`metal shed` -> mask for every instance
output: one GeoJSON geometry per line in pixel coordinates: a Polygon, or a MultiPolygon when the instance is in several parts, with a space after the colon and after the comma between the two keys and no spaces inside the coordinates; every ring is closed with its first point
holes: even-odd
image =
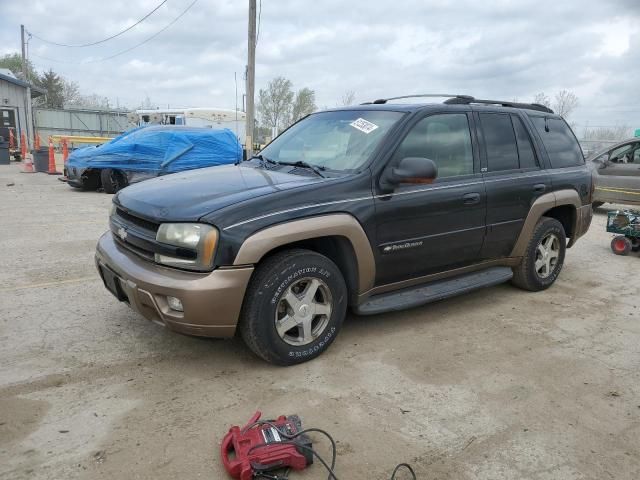
{"type": "Polygon", "coordinates": [[[9,128],[15,128],[16,136],[19,144],[21,133],[25,133],[29,139],[33,139],[33,122],[31,115],[31,99],[35,98],[45,94],[47,91],[29,84],[15,77],[12,72],[7,69],[0,69],[0,136],[8,138],[9,134],[9,128]],[[27,94],[28,88],[30,88],[31,98],[27,100],[27,94]]]}

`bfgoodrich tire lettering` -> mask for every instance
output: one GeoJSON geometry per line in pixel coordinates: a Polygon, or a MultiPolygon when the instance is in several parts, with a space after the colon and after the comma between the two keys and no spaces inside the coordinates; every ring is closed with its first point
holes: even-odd
{"type": "Polygon", "coordinates": [[[247,289],[239,323],[239,331],[247,346],[258,356],[271,363],[282,365],[292,365],[313,359],[326,350],[334,340],[344,320],[347,306],[347,290],[342,274],[334,263],[326,257],[308,250],[294,249],[274,254],[260,263],[247,289]]]}
{"type": "Polygon", "coordinates": [[[538,222],[531,237],[520,265],[514,268],[513,284],[526,290],[533,291],[543,290],[551,286],[557,278],[562,268],[566,250],[566,236],[563,226],[558,220],[543,216],[538,222]]]}

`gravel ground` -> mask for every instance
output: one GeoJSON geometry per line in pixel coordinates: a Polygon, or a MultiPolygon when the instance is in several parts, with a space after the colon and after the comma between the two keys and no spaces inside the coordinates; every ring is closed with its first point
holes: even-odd
{"type": "MultiPolygon", "coordinates": [[[[506,284],[405,312],[369,317],[349,317],[331,350],[315,361],[288,369],[270,366],[252,356],[240,341],[201,339],[178,335],[149,322],[115,300],[101,285],[93,264],[94,245],[106,226],[110,195],[77,191],[45,174],[24,175],[14,166],[0,166],[0,377],[0,479],[225,479],[217,447],[228,426],[245,422],[257,408],[270,417],[298,412],[306,425],[328,429],[338,441],[340,479],[387,479],[394,465],[404,460],[414,465],[419,479],[639,479],[640,475],[640,342],[638,279],[640,258],[614,256],[609,249],[610,235],[604,231],[606,208],[597,210],[591,230],[568,254],[563,272],[551,290],[530,294],[506,284]]],[[[290,478],[326,479],[319,464],[290,478]]]]}

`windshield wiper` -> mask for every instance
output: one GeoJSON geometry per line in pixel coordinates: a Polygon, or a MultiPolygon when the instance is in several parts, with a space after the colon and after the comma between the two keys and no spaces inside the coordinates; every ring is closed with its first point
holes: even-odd
{"type": "Polygon", "coordinates": [[[321,171],[325,171],[327,167],[314,165],[310,164],[305,161],[300,160],[295,162],[278,162],[279,165],[283,165],[299,167],[306,168],[312,170],[314,173],[323,178],[327,178],[321,171]]]}
{"type": "Polygon", "coordinates": [[[278,162],[263,156],[262,154],[258,154],[249,158],[248,160],[257,159],[261,160],[261,164],[263,167],[265,163],[267,163],[273,165],[280,165],[280,162],[278,162]]]}

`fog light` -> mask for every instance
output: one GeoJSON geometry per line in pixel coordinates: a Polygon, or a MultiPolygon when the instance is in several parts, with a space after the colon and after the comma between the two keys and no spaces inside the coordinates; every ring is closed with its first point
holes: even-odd
{"type": "Polygon", "coordinates": [[[171,309],[175,311],[183,312],[183,306],[181,300],[180,301],[177,297],[167,296],[167,303],[170,309],[171,309]]]}

